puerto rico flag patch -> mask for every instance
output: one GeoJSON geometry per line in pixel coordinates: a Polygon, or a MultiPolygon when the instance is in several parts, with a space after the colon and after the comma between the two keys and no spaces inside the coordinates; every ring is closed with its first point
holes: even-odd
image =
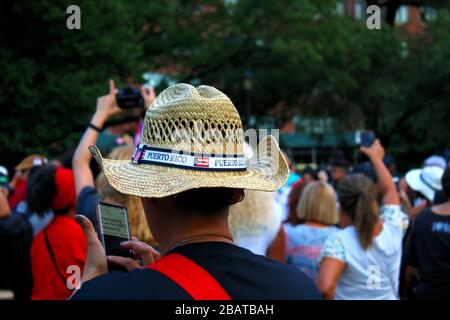
{"type": "Polygon", "coordinates": [[[135,151],[135,153],[132,158],[132,162],[138,164],[140,160],[143,152],[144,150],[140,148],[137,148],[135,151]]]}
{"type": "Polygon", "coordinates": [[[194,164],[195,167],[199,167],[208,168],[209,166],[209,158],[207,157],[195,157],[194,164]]]}
{"type": "Polygon", "coordinates": [[[246,170],[246,163],[244,155],[210,155],[190,153],[183,152],[151,147],[143,144],[137,146],[132,157],[132,162],[136,164],[147,164],[200,170],[210,171],[239,171],[246,170]]]}

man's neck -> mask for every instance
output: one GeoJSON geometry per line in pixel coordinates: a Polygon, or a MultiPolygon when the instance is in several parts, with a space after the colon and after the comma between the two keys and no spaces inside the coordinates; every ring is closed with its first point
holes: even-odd
{"type": "Polygon", "coordinates": [[[228,223],[228,218],[225,214],[225,216],[206,217],[202,216],[179,217],[176,223],[172,223],[167,229],[160,242],[161,249],[165,253],[178,246],[194,243],[214,241],[222,242],[233,243],[231,231],[229,230],[228,223]]]}

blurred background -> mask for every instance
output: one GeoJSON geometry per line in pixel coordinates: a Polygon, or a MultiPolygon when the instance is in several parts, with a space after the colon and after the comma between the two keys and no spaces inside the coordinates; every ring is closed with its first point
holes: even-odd
{"type": "Polygon", "coordinates": [[[359,0],[215,0],[205,1],[145,0],[49,1],[7,1],[0,2],[0,151],[2,164],[11,168],[27,154],[41,153],[50,158],[57,158],[76,145],[95,108],[96,98],[108,92],[108,79],[113,78],[119,86],[145,84],[155,86],[156,94],[172,83],[181,82],[212,85],[228,94],[238,109],[247,127],[280,129],[280,145],[295,163],[321,165],[339,148],[355,164],[358,160],[356,135],[360,129],[373,130],[396,160],[400,170],[417,165],[429,154],[448,155],[450,110],[450,1],[390,0],[367,1],[359,0]],[[76,3],[81,9],[81,30],[68,30],[66,7],[76,3]],[[373,4],[381,7],[381,30],[368,30],[366,7],[373,4]]]}

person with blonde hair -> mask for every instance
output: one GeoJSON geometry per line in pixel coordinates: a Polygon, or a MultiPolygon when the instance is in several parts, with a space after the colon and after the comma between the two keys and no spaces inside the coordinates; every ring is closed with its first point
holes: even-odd
{"type": "MultiPolygon", "coordinates": [[[[144,210],[141,201],[137,197],[130,195],[126,195],[115,190],[108,182],[103,172],[101,172],[96,179],[96,188],[100,199],[109,202],[125,206],[128,210],[128,216],[131,234],[140,240],[150,244],[155,244],[154,240],[147,223],[144,210]]],[[[130,159],[132,157],[134,150],[134,146],[128,145],[115,147],[109,155],[109,158],[116,160],[130,159]]]]}
{"type": "Polygon", "coordinates": [[[272,193],[249,190],[245,193],[245,197],[241,202],[231,206],[228,219],[231,232],[236,245],[240,246],[249,250],[256,254],[263,255],[279,261],[284,261],[285,234],[281,226],[281,211],[276,202],[272,193]]]}
{"type": "Polygon", "coordinates": [[[285,227],[287,237],[286,254],[286,262],[294,265],[315,280],[319,267],[318,258],[319,258],[322,246],[328,236],[339,230],[334,226],[338,221],[338,215],[336,207],[336,196],[332,187],[328,183],[317,181],[308,183],[303,191],[297,206],[297,217],[303,223],[296,225],[286,224],[285,227]]]}

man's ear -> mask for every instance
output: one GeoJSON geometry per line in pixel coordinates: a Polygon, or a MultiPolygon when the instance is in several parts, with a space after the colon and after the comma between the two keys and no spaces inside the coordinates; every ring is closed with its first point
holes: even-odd
{"type": "Polygon", "coordinates": [[[233,205],[239,202],[243,201],[244,197],[245,199],[245,194],[243,189],[236,189],[233,194],[230,205],[233,205]]]}

